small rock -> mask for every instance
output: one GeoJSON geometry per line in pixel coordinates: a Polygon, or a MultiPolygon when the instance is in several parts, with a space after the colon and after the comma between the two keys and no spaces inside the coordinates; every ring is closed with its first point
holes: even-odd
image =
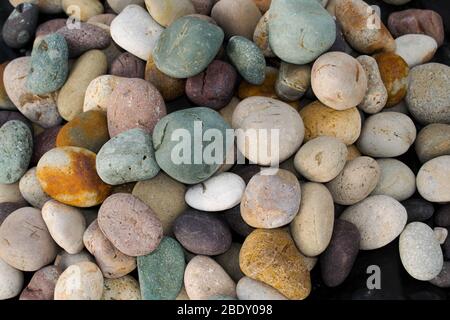
{"type": "Polygon", "coordinates": [[[308,65],[302,65],[302,66],[290,64],[282,62],[280,68],[277,79],[275,85],[275,90],[278,96],[282,99],[288,101],[295,101],[301,98],[306,92],[309,88],[311,83],[311,67],[308,65]]]}
{"type": "Polygon", "coordinates": [[[249,235],[254,229],[254,228],[248,225],[243,219],[241,215],[240,205],[237,206],[224,212],[224,217],[225,219],[228,223],[231,229],[239,235],[245,237],[249,235]]]}
{"type": "Polygon", "coordinates": [[[408,34],[399,37],[395,39],[396,45],[396,51],[395,53],[403,58],[410,68],[430,61],[433,57],[438,47],[436,40],[430,36],[417,34],[408,34]]]}
{"type": "Polygon", "coordinates": [[[439,227],[435,227],[433,230],[434,234],[440,245],[443,245],[445,242],[447,238],[448,234],[448,230],[445,228],[439,227]]]}
{"type": "Polygon", "coordinates": [[[34,136],[34,143],[33,141],[34,148],[32,157],[31,161],[31,165],[35,166],[38,162],[41,157],[48,151],[56,147],[56,139],[59,132],[62,126],[57,126],[50,128],[46,129],[41,133],[34,136]]]}
{"type": "Polygon", "coordinates": [[[359,109],[367,113],[372,114],[377,113],[383,109],[387,102],[388,98],[388,94],[381,77],[379,70],[378,65],[375,59],[371,57],[366,55],[362,55],[357,58],[358,62],[362,65],[366,74],[368,81],[368,89],[362,102],[358,106],[359,109]]]}
{"type": "Polygon", "coordinates": [[[450,205],[448,204],[442,204],[437,211],[435,216],[434,219],[435,224],[440,227],[450,227],[450,205]]]}
{"type": "Polygon", "coordinates": [[[450,155],[450,125],[446,124],[433,123],[428,125],[421,129],[417,136],[415,143],[415,150],[418,157],[421,162],[424,163],[436,157],[444,155],[450,155]]]}
{"type": "Polygon", "coordinates": [[[35,167],[28,170],[22,177],[19,182],[19,188],[22,195],[25,200],[34,207],[41,209],[47,201],[52,199],[43,191],[41,186],[37,178],[36,173],[36,169],[35,167]]]}
{"type": "Polygon", "coordinates": [[[54,292],[57,280],[60,277],[61,271],[58,267],[52,265],[43,268],[35,272],[28,285],[22,292],[18,300],[54,300],[54,292]]]}
{"type": "Polygon", "coordinates": [[[24,47],[32,39],[37,26],[39,13],[39,9],[37,5],[30,3],[21,3],[14,9],[6,20],[3,25],[2,36],[3,40],[6,44],[8,46],[12,48],[17,49],[24,47]]]}
{"type": "Polygon", "coordinates": [[[407,211],[408,215],[408,223],[417,221],[422,222],[426,221],[432,217],[434,213],[434,209],[433,205],[429,202],[419,198],[411,198],[402,202],[402,206],[403,205],[407,211]]]}
{"type": "Polygon", "coordinates": [[[110,69],[110,74],[116,76],[130,78],[139,78],[143,79],[145,71],[145,62],[142,60],[127,52],[125,52],[116,58],[112,63],[110,69]]]}
{"type": "Polygon", "coordinates": [[[0,258],[0,300],[4,300],[12,298],[18,295],[22,289],[24,281],[24,277],[22,272],[12,267],[0,258]]]}
{"type": "Polygon", "coordinates": [[[139,286],[139,282],[131,276],[127,275],[116,279],[104,279],[104,283],[103,294],[100,300],[141,300],[141,295],[139,286]]]}
{"type": "Polygon", "coordinates": [[[416,178],[417,187],[418,191],[423,198],[431,202],[450,202],[450,155],[448,156],[441,156],[433,159],[425,163],[420,169],[416,178]]]}

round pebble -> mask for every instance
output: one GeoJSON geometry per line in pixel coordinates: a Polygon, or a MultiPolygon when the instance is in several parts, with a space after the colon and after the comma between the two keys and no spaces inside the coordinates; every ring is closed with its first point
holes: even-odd
{"type": "Polygon", "coordinates": [[[446,155],[450,155],[450,125],[437,123],[435,124],[430,124],[421,129],[417,136],[415,143],[415,150],[417,155],[419,159],[422,163],[426,162],[436,157],[446,155]]]}
{"type": "Polygon", "coordinates": [[[410,68],[430,61],[433,57],[438,47],[436,40],[430,36],[418,34],[407,34],[399,37],[395,39],[396,45],[396,54],[403,58],[410,68]]]}
{"type": "Polygon", "coordinates": [[[429,219],[433,216],[435,210],[434,209],[433,204],[425,200],[418,198],[411,198],[402,202],[402,206],[403,205],[407,211],[408,215],[408,223],[411,222],[417,221],[421,222],[425,221],[429,219]]]}
{"type": "Polygon", "coordinates": [[[446,202],[450,201],[450,190],[449,186],[450,180],[450,156],[440,156],[425,163],[420,169],[416,178],[417,187],[418,191],[423,198],[431,202],[446,202]]]}

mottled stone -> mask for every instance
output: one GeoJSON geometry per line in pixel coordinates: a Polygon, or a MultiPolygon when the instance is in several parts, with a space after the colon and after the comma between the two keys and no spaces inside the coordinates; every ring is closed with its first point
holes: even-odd
{"type": "Polygon", "coordinates": [[[103,294],[100,300],[115,300],[113,301],[122,300],[141,300],[141,295],[139,286],[139,282],[131,276],[127,275],[116,279],[104,279],[104,283],[103,294]]]}
{"type": "Polygon", "coordinates": [[[430,61],[433,57],[438,47],[436,40],[430,36],[418,34],[408,34],[399,37],[395,40],[396,42],[396,51],[395,53],[403,58],[410,68],[430,61]]]}
{"type": "Polygon", "coordinates": [[[388,98],[388,94],[386,88],[384,84],[379,70],[378,65],[375,59],[371,57],[366,55],[362,55],[357,58],[358,62],[362,65],[366,74],[368,82],[368,87],[363,100],[358,106],[359,109],[367,113],[372,114],[377,113],[382,110],[385,106],[387,102],[388,98]]]}
{"type": "Polygon", "coordinates": [[[33,37],[38,21],[39,9],[37,5],[30,3],[22,3],[17,6],[11,13],[3,25],[2,36],[3,40],[9,47],[17,49],[25,46],[33,37]]]}
{"type": "Polygon", "coordinates": [[[301,98],[306,92],[309,88],[311,83],[311,67],[308,65],[301,65],[303,66],[294,65],[282,62],[280,68],[278,76],[275,85],[275,90],[278,96],[282,99],[288,101],[295,101],[301,98]]]}
{"type": "Polygon", "coordinates": [[[35,167],[28,170],[22,177],[19,182],[19,188],[22,195],[25,200],[34,207],[41,209],[46,202],[51,199],[42,189],[36,175],[36,169],[35,167]]]}
{"type": "Polygon", "coordinates": [[[446,155],[435,158],[425,163],[420,169],[416,177],[417,187],[418,191],[423,198],[431,202],[450,202],[450,155],[446,155]]]}
{"type": "Polygon", "coordinates": [[[19,300],[53,300],[54,296],[54,291],[56,283],[61,273],[61,271],[58,267],[54,266],[47,266],[35,272],[29,283],[20,295],[19,300]]]}

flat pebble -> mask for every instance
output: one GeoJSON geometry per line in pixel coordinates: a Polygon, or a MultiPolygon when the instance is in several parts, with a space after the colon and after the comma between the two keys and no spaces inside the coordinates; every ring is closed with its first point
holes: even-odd
{"type": "Polygon", "coordinates": [[[450,182],[450,156],[440,156],[425,163],[420,169],[416,178],[417,187],[418,191],[423,198],[431,202],[446,202],[450,201],[450,190],[449,186],[450,182]]]}
{"type": "Polygon", "coordinates": [[[277,290],[287,298],[293,300],[301,300],[306,298],[309,294],[311,290],[311,284],[310,275],[302,255],[298,251],[293,241],[287,232],[280,229],[269,230],[257,229],[250,234],[244,241],[240,254],[240,263],[241,269],[246,276],[264,283],[271,286],[277,290]]]}
{"type": "Polygon", "coordinates": [[[229,209],[239,204],[243,195],[245,187],[245,183],[241,177],[233,173],[224,172],[210,178],[201,183],[190,187],[185,194],[186,203],[191,207],[199,210],[211,212],[214,211],[221,211],[229,209]]]}
{"type": "Polygon", "coordinates": [[[450,155],[450,125],[446,124],[433,123],[428,125],[421,129],[417,136],[415,143],[415,151],[419,159],[422,163],[426,162],[436,157],[444,155],[450,155]]]}
{"type": "Polygon", "coordinates": [[[253,42],[260,48],[263,53],[265,57],[270,58],[276,57],[272,50],[270,46],[269,39],[269,30],[268,23],[270,15],[268,11],[260,18],[260,19],[254,31],[253,38],[253,42]]]}
{"type": "Polygon", "coordinates": [[[280,169],[266,169],[254,176],[248,183],[241,201],[241,214],[246,223],[255,228],[268,228],[266,229],[277,228],[289,224],[294,218],[298,211],[300,206],[301,192],[300,185],[295,175],[286,170],[280,169]],[[269,172],[273,170],[277,170],[274,172],[269,172]]]}
{"type": "Polygon", "coordinates": [[[43,190],[37,178],[36,173],[36,169],[37,168],[33,167],[26,172],[22,177],[19,182],[19,188],[22,195],[25,200],[35,208],[41,209],[47,201],[51,199],[43,190]]]}
{"type": "Polygon", "coordinates": [[[173,231],[176,238],[181,244],[186,249],[193,253],[203,255],[216,255],[224,253],[230,248],[232,241],[232,236],[228,226],[220,218],[213,214],[203,212],[192,209],[188,209],[174,221],[173,231]]]}
{"type": "Polygon", "coordinates": [[[93,262],[80,262],[69,267],[62,273],[57,282],[55,287],[54,298],[56,300],[98,300],[102,297],[104,284],[104,280],[100,269],[93,262]]]}
{"type": "Polygon", "coordinates": [[[184,283],[188,297],[192,300],[205,300],[219,295],[223,295],[232,297],[236,297],[236,284],[219,264],[209,257],[203,256],[195,256],[186,266],[184,277],[184,283]]]}
{"type": "Polygon", "coordinates": [[[96,158],[96,168],[99,175],[103,181],[111,185],[117,185],[129,182],[146,180],[152,178],[157,175],[160,170],[155,158],[151,135],[139,128],[135,128],[122,132],[103,145],[96,158]]]}
{"type": "Polygon", "coordinates": [[[111,187],[102,182],[95,169],[96,154],[86,149],[75,147],[63,147],[52,149],[43,155],[37,166],[37,177],[44,191],[55,200],[72,206],[83,207],[90,207],[100,204],[109,195],[111,187]]]}
{"type": "Polygon", "coordinates": [[[141,295],[139,286],[139,282],[131,276],[127,275],[116,279],[104,279],[104,283],[103,294],[100,300],[115,300],[113,301],[122,300],[141,300],[141,295]]]}
{"type": "Polygon", "coordinates": [[[8,96],[6,92],[3,78],[4,76],[4,71],[8,63],[9,62],[5,62],[0,64],[0,110],[13,110],[17,109],[8,96]]]}
{"type": "Polygon", "coordinates": [[[143,300],[174,300],[179,293],[183,285],[183,279],[185,268],[185,263],[184,254],[182,248],[178,242],[172,238],[168,237],[164,237],[156,250],[145,256],[141,256],[137,258],[138,269],[141,293],[143,300]]]}
{"type": "Polygon", "coordinates": [[[112,93],[115,89],[118,83],[124,79],[124,78],[111,75],[101,75],[92,80],[89,84],[85,92],[84,102],[83,107],[83,111],[86,112],[92,110],[101,111],[106,112],[109,105],[109,98],[112,93]]]}
{"type": "Polygon", "coordinates": [[[53,300],[54,296],[54,290],[58,279],[62,271],[56,266],[50,265],[39,270],[34,273],[30,281],[20,295],[19,300],[53,300]]]}
{"type": "Polygon", "coordinates": [[[5,203],[27,204],[26,200],[23,197],[20,192],[19,184],[19,180],[18,182],[11,184],[0,184],[0,204],[5,203]]]}
{"type": "MultiPolygon", "coordinates": [[[[127,255],[121,252],[108,240],[100,229],[97,220],[91,223],[84,233],[83,238],[83,242],[87,250],[93,255],[98,266],[102,272],[105,278],[119,278],[128,274],[136,268],[136,258],[127,255]]],[[[86,261],[84,259],[76,262],[86,261]]]]}
{"type": "Polygon", "coordinates": [[[51,34],[66,26],[67,25],[69,20],[64,18],[60,18],[56,19],[52,19],[42,23],[37,27],[36,32],[35,34],[36,38],[41,37],[43,37],[51,34]]]}
{"type": "Polygon", "coordinates": [[[431,228],[425,224],[420,222],[412,222],[406,226],[400,236],[399,245],[400,257],[403,265],[407,272],[414,278],[423,281],[428,281],[433,279],[439,275],[443,267],[443,254],[439,244],[431,228]]]}
{"type": "Polygon", "coordinates": [[[385,158],[387,159],[377,159],[377,162],[380,168],[381,174],[376,188],[372,191],[371,195],[387,195],[399,201],[403,201],[411,197],[415,193],[416,189],[415,175],[411,169],[407,165],[400,161],[395,159],[385,158]]]}
{"type": "Polygon", "coordinates": [[[309,257],[314,257],[319,255],[326,249],[330,242],[332,235],[334,223],[334,209],[333,198],[328,190],[324,185],[317,183],[309,182],[302,185],[302,197],[299,210],[297,214],[290,225],[291,234],[300,252],[309,257]]]}
{"type": "Polygon", "coordinates": [[[360,250],[374,250],[385,246],[391,242],[399,236],[406,224],[407,220],[407,213],[405,208],[396,200],[388,196],[382,195],[371,196],[345,210],[340,217],[340,219],[353,223],[358,229],[361,235],[360,250]]]}
{"type": "Polygon", "coordinates": [[[3,125],[0,129],[0,183],[5,184],[11,184],[17,182],[26,172],[30,162],[33,146],[32,134],[28,126],[22,122],[17,120],[12,120],[3,125]]]}
{"type": "Polygon", "coordinates": [[[29,207],[25,207],[17,210],[10,214],[3,222],[0,226],[0,258],[13,267],[25,271],[35,271],[52,262],[56,256],[57,252],[57,247],[50,234],[41,215],[41,211],[37,209],[29,207]]]}
{"type": "Polygon", "coordinates": [[[281,293],[272,287],[262,282],[252,279],[248,277],[243,277],[237,284],[236,289],[239,300],[288,300],[281,293]]]}
{"type": "Polygon", "coordinates": [[[0,300],[4,300],[12,298],[18,295],[22,289],[24,281],[24,277],[22,272],[12,267],[0,258],[0,300]]]}

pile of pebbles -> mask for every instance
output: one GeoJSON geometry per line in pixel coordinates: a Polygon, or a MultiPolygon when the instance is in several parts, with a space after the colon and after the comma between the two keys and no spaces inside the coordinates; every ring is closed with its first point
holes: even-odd
{"type": "MultiPolygon", "coordinates": [[[[358,264],[358,257],[387,249],[389,262],[399,258],[402,275],[437,288],[450,288],[450,49],[446,38],[450,33],[450,7],[446,1],[398,0],[371,1],[345,0],[9,0],[14,9],[2,26],[2,40],[17,57],[0,65],[0,299],[45,300],[138,300],[197,300],[302,300],[320,290],[346,286],[358,264]],[[194,137],[199,120],[201,135],[211,129],[225,136],[230,129],[237,129],[237,139],[223,141],[218,162],[173,162],[179,140],[172,139],[181,130],[194,137]],[[275,156],[266,138],[238,139],[254,129],[279,130],[279,145],[275,156]],[[246,157],[247,163],[237,163],[236,153],[246,157]],[[268,168],[278,159],[279,169],[268,168]]],[[[383,277],[393,270],[381,269],[383,277]]],[[[205,149],[210,141],[199,141],[205,149]]]]}

